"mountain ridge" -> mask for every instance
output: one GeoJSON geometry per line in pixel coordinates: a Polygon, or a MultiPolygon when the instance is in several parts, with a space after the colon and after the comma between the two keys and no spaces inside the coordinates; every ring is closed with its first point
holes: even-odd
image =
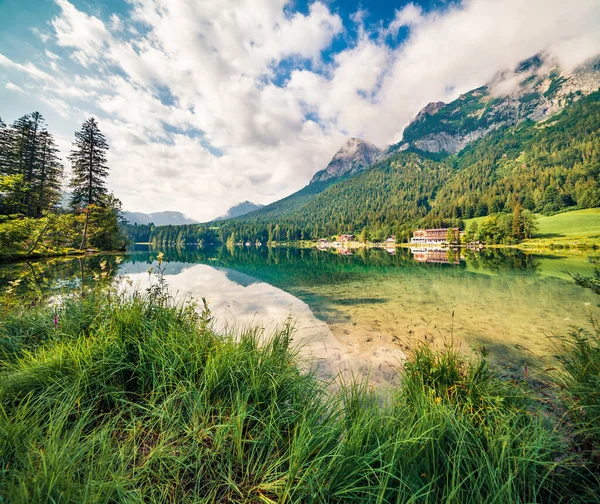
{"type": "Polygon", "coordinates": [[[156,226],[171,225],[177,225],[198,224],[199,222],[184,215],[183,213],[175,211],[167,211],[148,213],[139,212],[123,211],[123,218],[131,224],[146,225],[152,223],[156,226]]]}
{"type": "Polygon", "coordinates": [[[539,54],[521,62],[513,69],[500,72],[484,85],[462,94],[456,99],[447,103],[441,101],[431,102],[424,106],[404,129],[402,141],[383,149],[361,139],[352,137],[345,142],[334,156],[325,169],[316,172],[308,184],[359,173],[378,161],[390,156],[397,152],[410,149],[431,154],[450,155],[461,151],[469,144],[502,127],[518,124],[527,120],[538,122],[558,113],[573,101],[598,89],[600,78],[600,59],[597,57],[569,72],[562,72],[558,66],[545,62],[539,54]]]}
{"type": "Polygon", "coordinates": [[[219,221],[226,220],[242,216],[257,210],[263,208],[264,205],[258,204],[246,200],[229,208],[226,213],[212,220],[214,221],[219,221]]]}

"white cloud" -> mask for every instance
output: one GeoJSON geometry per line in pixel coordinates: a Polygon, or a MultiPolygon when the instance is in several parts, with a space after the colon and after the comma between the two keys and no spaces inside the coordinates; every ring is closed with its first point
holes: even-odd
{"type": "Polygon", "coordinates": [[[33,28],[32,31],[45,45],[51,38],[48,34],[44,33],[37,28],[33,28]]]}
{"type": "Polygon", "coordinates": [[[422,8],[412,3],[406,5],[403,9],[395,11],[397,12],[393,20],[388,27],[385,33],[389,35],[396,36],[401,27],[407,26],[408,27],[413,27],[417,26],[423,22],[424,18],[422,14],[422,8]]]}
{"type": "Polygon", "coordinates": [[[85,66],[91,62],[97,60],[100,56],[106,44],[111,39],[111,35],[101,20],[93,16],[88,15],[78,9],[67,0],[55,0],[55,3],[62,9],[62,14],[52,20],[52,25],[55,31],[58,46],[75,49],[73,57],[76,61],[85,66]]]}
{"type": "Polygon", "coordinates": [[[12,91],[23,93],[24,91],[18,86],[9,81],[5,83],[5,88],[12,91]]]}
{"type": "Polygon", "coordinates": [[[429,101],[448,100],[491,79],[497,72],[543,50],[569,69],[597,53],[600,46],[600,4],[595,0],[579,0],[575,3],[556,0],[468,0],[439,12],[426,12],[414,3],[402,7],[388,26],[379,26],[377,34],[366,31],[363,10],[352,17],[358,34],[355,41],[324,63],[321,56],[345,30],[340,17],[330,11],[325,1],[313,2],[305,14],[295,11],[289,0],[243,0],[215,2],[211,0],[129,0],[130,13],[109,16],[106,21],[81,11],[67,0],[55,0],[61,11],[51,22],[55,44],[82,68],[67,75],[56,65],[57,53],[45,50],[49,68],[0,56],[0,66],[28,77],[55,112],[72,119],[74,130],[86,115],[96,114],[110,143],[111,185],[128,210],[144,211],[179,210],[199,219],[210,219],[243,199],[266,204],[303,186],[316,171],[323,168],[347,135],[361,136],[379,145],[398,141],[407,122],[429,101]],[[388,37],[395,38],[403,26],[408,28],[410,36],[394,49],[386,44],[388,37]]]}
{"type": "Polygon", "coordinates": [[[50,60],[55,61],[61,59],[59,58],[61,57],[47,49],[45,50],[45,54],[50,60]]]}
{"type": "Polygon", "coordinates": [[[117,32],[122,30],[123,28],[123,24],[120,18],[117,14],[112,14],[110,17],[110,27],[113,32],[117,32]]]}
{"type": "MultiPolygon", "coordinates": [[[[418,110],[431,101],[452,100],[462,93],[486,83],[500,70],[514,67],[521,61],[539,52],[545,52],[567,69],[579,64],[600,51],[600,4],[595,0],[581,0],[575,3],[552,0],[466,0],[461,4],[439,12],[425,13],[413,4],[408,4],[398,13],[384,34],[395,34],[401,26],[410,26],[409,37],[388,56],[386,64],[373,87],[373,98],[369,104],[356,90],[348,89],[348,67],[340,63],[344,55],[365,49],[366,43],[360,40],[355,48],[347,49],[335,58],[338,63],[328,80],[317,76],[295,75],[292,82],[296,90],[321,116],[336,119],[337,128],[354,135],[363,135],[374,143],[392,143],[400,140],[403,129],[418,110]]],[[[360,59],[353,58],[350,63],[356,82],[374,70],[369,67],[360,70],[360,59]]],[[[389,51],[380,39],[372,53],[389,51]]]]}

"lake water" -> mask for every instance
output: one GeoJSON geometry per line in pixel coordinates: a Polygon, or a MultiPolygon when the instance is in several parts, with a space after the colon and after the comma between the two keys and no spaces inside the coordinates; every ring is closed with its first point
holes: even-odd
{"type": "Polygon", "coordinates": [[[262,247],[154,249],[138,246],[122,257],[112,255],[0,265],[0,289],[19,277],[17,293],[43,297],[57,296],[95,282],[103,260],[109,264],[105,269],[129,278],[138,288],[145,288],[151,280],[147,269],[157,266],[156,257],[160,250],[164,253],[165,277],[173,294],[206,298],[221,330],[238,330],[244,327],[261,325],[267,333],[291,317],[296,329],[295,339],[307,361],[317,365],[324,376],[338,373],[369,375],[374,383],[394,383],[399,364],[407,351],[418,342],[449,343],[460,345],[464,350],[485,348],[492,360],[512,374],[524,373],[525,366],[534,375],[555,364],[552,334],[566,334],[573,327],[589,327],[589,315],[600,316],[600,297],[571,283],[569,272],[592,274],[592,268],[583,252],[560,255],[528,255],[518,250],[494,250],[451,252],[400,249],[348,251],[262,247]]]}

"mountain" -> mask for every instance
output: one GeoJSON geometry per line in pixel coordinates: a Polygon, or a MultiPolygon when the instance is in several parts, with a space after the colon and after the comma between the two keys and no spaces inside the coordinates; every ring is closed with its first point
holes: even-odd
{"type": "Polygon", "coordinates": [[[542,121],[558,113],[576,100],[597,90],[600,79],[600,59],[567,72],[547,63],[538,55],[522,62],[514,69],[498,73],[488,84],[461,95],[451,103],[432,102],[425,106],[404,130],[402,141],[384,150],[359,138],[350,138],[339,150],[324,170],[320,170],[314,175],[309,184],[327,181],[357,174],[375,163],[400,151],[410,150],[433,154],[449,155],[459,152],[471,143],[500,128],[519,124],[528,120],[536,122],[542,121]]]}
{"type": "Polygon", "coordinates": [[[157,226],[172,225],[176,225],[197,224],[198,221],[189,218],[180,212],[172,211],[166,211],[146,214],[148,213],[122,211],[125,220],[132,224],[142,224],[144,225],[152,223],[157,226]]]}
{"type": "Polygon", "coordinates": [[[598,60],[569,72],[563,72],[557,66],[549,67],[538,55],[523,62],[514,70],[500,73],[486,85],[461,95],[451,103],[432,102],[422,109],[404,131],[402,140],[392,151],[412,148],[423,152],[453,154],[462,150],[470,143],[502,127],[516,125],[528,120],[538,122],[553,116],[578,99],[597,90],[600,79],[600,66],[598,60]]]}
{"type": "Polygon", "coordinates": [[[244,201],[232,207],[223,215],[213,220],[217,221],[224,220],[235,218],[249,213],[259,209],[265,205],[256,204],[249,201],[244,201]]]}
{"type": "Polygon", "coordinates": [[[358,138],[350,138],[339,150],[332,159],[324,170],[317,172],[310,181],[310,185],[319,182],[323,182],[335,178],[339,178],[346,175],[353,175],[363,170],[383,157],[384,151],[376,146],[358,138]]]}

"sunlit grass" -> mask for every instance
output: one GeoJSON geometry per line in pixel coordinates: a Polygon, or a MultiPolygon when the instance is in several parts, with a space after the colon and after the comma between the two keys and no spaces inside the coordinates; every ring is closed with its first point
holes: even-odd
{"type": "MultiPolygon", "coordinates": [[[[533,249],[554,248],[579,248],[600,247],[600,207],[564,212],[549,216],[536,214],[537,230],[532,239],[524,240],[519,246],[523,248],[533,249]]],[[[480,225],[489,218],[485,216],[465,220],[466,229],[474,222],[480,225]]]]}
{"type": "Polygon", "coordinates": [[[334,388],[299,370],[290,327],[283,327],[267,338],[254,329],[240,334],[214,334],[207,309],[197,313],[194,306],[174,303],[157,290],[145,295],[98,294],[69,301],[57,312],[39,306],[5,314],[0,324],[0,494],[5,502],[174,502],[361,502],[551,502],[594,501],[594,481],[578,458],[570,455],[567,439],[521,385],[504,383],[495,377],[484,359],[467,359],[451,347],[439,351],[425,344],[414,349],[405,365],[401,387],[385,399],[376,395],[365,382],[350,382],[334,388]]]}

